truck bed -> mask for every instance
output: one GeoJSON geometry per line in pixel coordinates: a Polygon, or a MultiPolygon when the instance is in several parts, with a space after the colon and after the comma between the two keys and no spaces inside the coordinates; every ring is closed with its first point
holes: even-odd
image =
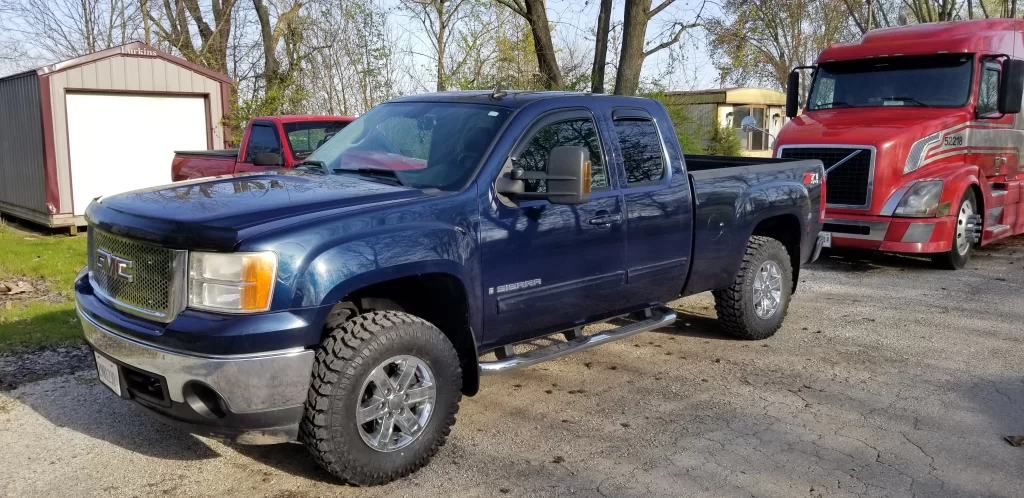
{"type": "MultiPolygon", "coordinates": [[[[820,179],[824,177],[824,168],[820,160],[804,160],[798,161],[770,158],[688,155],[683,157],[692,183],[695,206],[693,260],[702,263],[693,267],[684,295],[726,287],[738,271],[747,238],[756,231],[760,220],[788,213],[798,212],[818,214],[822,191],[820,179]],[[812,177],[820,180],[809,181],[812,177]]],[[[799,268],[799,264],[808,260],[813,250],[815,240],[799,240],[799,254],[791,254],[794,268],[799,268]]],[[[801,229],[800,233],[816,233],[821,228],[817,215],[811,220],[801,220],[791,215],[793,223],[801,224],[810,223],[813,230],[801,229]]]]}

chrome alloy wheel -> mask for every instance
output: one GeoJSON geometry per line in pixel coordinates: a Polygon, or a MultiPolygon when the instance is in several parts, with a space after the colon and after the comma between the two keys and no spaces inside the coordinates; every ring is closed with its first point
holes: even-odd
{"type": "Polygon", "coordinates": [[[356,423],[363,441],[370,447],[380,452],[391,452],[408,446],[420,436],[428,422],[435,406],[436,392],[433,373],[425,362],[413,356],[403,355],[388,359],[373,369],[360,390],[360,397],[355,411],[356,423]]]}
{"type": "Polygon", "coordinates": [[[956,240],[955,240],[957,252],[962,256],[968,252],[971,244],[967,231],[971,216],[974,214],[972,206],[970,202],[963,202],[957,219],[956,234],[956,240]]]}
{"type": "Polygon", "coordinates": [[[752,288],[754,309],[757,316],[762,319],[767,319],[772,317],[777,311],[781,305],[782,289],[782,283],[781,272],[777,263],[773,261],[767,261],[762,264],[755,277],[752,288]]]}

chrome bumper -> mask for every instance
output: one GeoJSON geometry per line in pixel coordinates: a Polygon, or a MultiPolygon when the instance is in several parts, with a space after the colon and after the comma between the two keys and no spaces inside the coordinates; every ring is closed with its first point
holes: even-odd
{"type": "Polygon", "coordinates": [[[168,396],[173,403],[189,403],[186,394],[189,383],[197,383],[212,389],[221,396],[231,414],[242,415],[302,406],[306,400],[314,358],[314,351],[299,349],[242,355],[194,355],[162,348],[121,335],[96,322],[78,307],[77,311],[86,341],[98,352],[132,368],[160,376],[165,380],[168,396]]]}

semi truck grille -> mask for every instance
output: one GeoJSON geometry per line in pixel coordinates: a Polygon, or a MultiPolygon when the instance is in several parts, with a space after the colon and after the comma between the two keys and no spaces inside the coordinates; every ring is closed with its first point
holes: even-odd
{"type": "Polygon", "coordinates": [[[846,148],[832,147],[782,147],[780,157],[797,160],[818,159],[822,161],[826,170],[859,149],[861,152],[835,169],[828,173],[827,178],[826,201],[828,205],[835,206],[866,208],[870,203],[874,156],[872,149],[857,147],[846,148]]]}
{"type": "Polygon", "coordinates": [[[186,258],[187,251],[173,250],[134,241],[90,227],[88,231],[89,263],[90,280],[99,296],[123,311],[155,321],[168,322],[183,308],[186,258]]]}

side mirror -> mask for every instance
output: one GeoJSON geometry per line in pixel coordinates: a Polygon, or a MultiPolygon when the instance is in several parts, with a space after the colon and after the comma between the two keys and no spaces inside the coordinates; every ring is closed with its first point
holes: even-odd
{"type": "Polygon", "coordinates": [[[265,152],[256,155],[253,159],[253,164],[256,166],[282,166],[282,161],[281,156],[275,153],[269,152],[265,152]]]}
{"type": "Polygon", "coordinates": [[[800,74],[798,70],[794,70],[789,74],[787,82],[786,105],[786,116],[789,118],[795,118],[798,114],[799,108],[800,86],[800,74]]]}
{"type": "Polygon", "coordinates": [[[572,205],[585,203],[589,198],[591,187],[591,171],[592,165],[589,151],[586,147],[566,146],[554,148],[550,154],[547,169],[547,194],[549,202],[553,204],[563,204],[572,205]]]}
{"type": "Polygon", "coordinates": [[[1024,99],[1024,60],[1008,59],[1003,63],[998,92],[997,109],[1002,114],[1016,114],[1021,112],[1022,104],[1022,99],[1024,99]]]}
{"type": "Polygon", "coordinates": [[[755,131],[765,131],[758,127],[755,119],[751,116],[745,116],[741,121],[741,129],[745,132],[749,133],[755,131]]]}
{"type": "Polygon", "coordinates": [[[552,149],[548,160],[546,172],[526,171],[519,167],[513,168],[511,172],[499,178],[495,186],[498,193],[517,200],[544,199],[553,204],[573,205],[586,203],[589,199],[591,184],[591,164],[589,151],[586,147],[563,146],[552,149]],[[546,180],[546,192],[526,192],[526,180],[546,180]]]}

